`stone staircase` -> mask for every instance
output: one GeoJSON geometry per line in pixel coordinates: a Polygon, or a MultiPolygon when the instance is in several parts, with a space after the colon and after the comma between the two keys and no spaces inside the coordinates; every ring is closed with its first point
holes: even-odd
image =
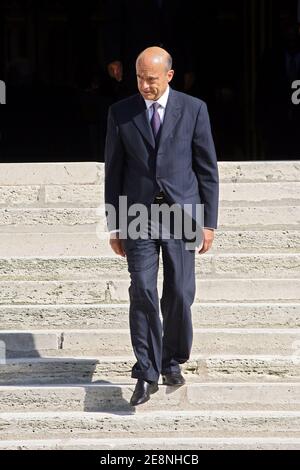
{"type": "Polygon", "coordinates": [[[113,255],[104,232],[103,189],[103,163],[1,164],[0,169],[0,373],[0,449],[300,449],[300,162],[282,162],[223,162],[219,164],[221,180],[220,216],[213,249],[205,255],[196,257],[197,293],[193,307],[194,341],[191,360],[183,366],[188,384],[178,389],[162,386],[149,402],[137,408],[130,407],[129,402],[135,382],[129,375],[134,361],[128,327],[128,277],[126,261],[113,255]]]}

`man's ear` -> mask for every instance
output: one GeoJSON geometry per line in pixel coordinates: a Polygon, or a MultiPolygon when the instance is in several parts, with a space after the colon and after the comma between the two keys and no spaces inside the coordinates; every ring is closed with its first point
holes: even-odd
{"type": "Polygon", "coordinates": [[[169,70],[168,73],[168,82],[170,82],[171,81],[173,77],[175,72],[173,71],[175,70],[169,70]]]}

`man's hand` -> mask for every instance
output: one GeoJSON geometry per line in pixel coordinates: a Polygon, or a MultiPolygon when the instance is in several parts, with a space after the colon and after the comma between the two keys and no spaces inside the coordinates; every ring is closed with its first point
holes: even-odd
{"type": "Polygon", "coordinates": [[[115,233],[111,233],[109,242],[112,249],[116,254],[122,256],[122,257],[126,257],[126,254],[124,249],[123,240],[121,239],[119,239],[119,233],[117,232],[115,233]]]}
{"type": "Polygon", "coordinates": [[[197,248],[198,252],[198,254],[203,254],[208,251],[211,247],[214,239],[214,229],[204,228],[203,231],[203,242],[201,246],[197,248]]]}
{"type": "Polygon", "coordinates": [[[119,82],[122,81],[123,75],[123,67],[121,62],[119,61],[115,61],[108,64],[107,68],[109,76],[113,78],[119,82]]]}

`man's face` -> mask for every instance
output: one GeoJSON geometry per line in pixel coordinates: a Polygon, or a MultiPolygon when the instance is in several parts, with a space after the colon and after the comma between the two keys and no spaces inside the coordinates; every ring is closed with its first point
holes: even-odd
{"type": "Polygon", "coordinates": [[[137,72],[137,83],[139,91],[144,98],[150,100],[158,100],[163,94],[166,90],[169,83],[173,77],[174,71],[172,70],[167,71],[165,64],[160,62],[155,64],[140,60],[137,64],[136,70],[137,72]]]}

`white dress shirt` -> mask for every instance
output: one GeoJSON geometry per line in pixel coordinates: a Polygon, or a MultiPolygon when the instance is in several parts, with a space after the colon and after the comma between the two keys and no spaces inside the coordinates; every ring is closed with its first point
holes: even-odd
{"type": "Polygon", "coordinates": [[[164,93],[157,101],[144,99],[147,109],[149,121],[151,121],[152,116],[153,114],[153,110],[152,106],[154,103],[158,103],[160,105],[158,109],[158,113],[160,117],[161,123],[163,123],[165,113],[165,109],[167,105],[170,90],[169,85],[164,93]]]}

